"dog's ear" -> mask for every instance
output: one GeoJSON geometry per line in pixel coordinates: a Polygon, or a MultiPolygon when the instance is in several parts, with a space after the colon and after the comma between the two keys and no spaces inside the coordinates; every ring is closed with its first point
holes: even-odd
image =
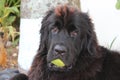
{"type": "Polygon", "coordinates": [[[41,24],[40,35],[41,35],[40,39],[40,43],[38,51],[38,53],[43,54],[47,53],[44,51],[47,51],[47,45],[48,41],[47,43],[49,31],[48,30],[49,23],[50,23],[48,19],[51,15],[52,13],[53,15],[53,11],[51,10],[47,12],[45,17],[43,19],[41,23],[42,25],[41,24]]]}
{"type": "Polygon", "coordinates": [[[97,41],[95,36],[97,36],[95,34],[91,34],[91,36],[87,38],[87,42],[88,40],[87,45],[87,51],[88,51],[90,55],[95,56],[97,55],[97,47],[98,49],[97,41]],[[94,36],[93,37],[93,35],[94,35],[94,36]]]}
{"type": "MultiPolygon", "coordinates": [[[[31,80],[40,80],[42,76],[39,76],[43,74],[41,71],[42,70],[41,66],[42,68],[43,64],[46,64],[46,55],[48,50],[47,49],[47,45],[48,41],[47,43],[48,37],[48,32],[49,34],[48,28],[49,24],[49,20],[48,19],[50,15],[51,17],[52,11],[47,12],[47,15],[43,18],[40,32],[41,37],[40,38],[40,43],[37,54],[36,55],[34,58],[34,60],[33,60],[31,68],[29,72],[28,71],[28,75],[30,79],[31,80]],[[37,77],[32,77],[35,76],[36,76],[37,74],[37,77]]],[[[45,68],[44,66],[43,68],[45,68]]]]}
{"type": "Polygon", "coordinates": [[[93,36],[88,35],[90,36],[86,35],[85,35],[81,42],[81,51],[83,51],[89,53],[85,55],[88,56],[96,56],[97,54],[97,49],[98,47],[96,39],[93,39],[93,36]]]}
{"type": "Polygon", "coordinates": [[[83,19],[82,23],[85,29],[84,30],[83,36],[84,35],[83,39],[81,43],[82,45],[82,50],[83,48],[86,52],[86,49],[89,54],[87,55],[96,56],[97,55],[97,51],[98,45],[96,35],[94,31],[94,26],[91,20],[88,15],[88,13],[83,13],[81,14],[83,19]]]}

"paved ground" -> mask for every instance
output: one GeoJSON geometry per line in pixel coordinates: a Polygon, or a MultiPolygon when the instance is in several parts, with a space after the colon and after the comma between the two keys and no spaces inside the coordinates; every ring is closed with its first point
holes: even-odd
{"type": "Polygon", "coordinates": [[[0,71],[0,80],[8,80],[12,77],[19,73],[20,72],[16,69],[6,69],[2,71],[0,71]]]}

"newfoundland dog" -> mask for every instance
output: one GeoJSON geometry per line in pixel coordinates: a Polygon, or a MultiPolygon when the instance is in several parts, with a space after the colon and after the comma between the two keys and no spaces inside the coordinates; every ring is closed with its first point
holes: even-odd
{"type": "Polygon", "coordinates": [[[66,5],[62,6],[59,6],[55,8],[48,11],[46,16],[43,18],[42,25],[40,32],[41,32],[40,44],[37,55],[36,55],[32,64],[32,66],[28,74],[28,77],[22,74],[20,74],[12,78],[11,80],[120,80],[120,55],[118,52],[109,50],[108,49],[98,45],[97,39],[96,36],[92,22],[88,15],[89,14],[83,13],[79,10],[73,7],[66,5]]]}

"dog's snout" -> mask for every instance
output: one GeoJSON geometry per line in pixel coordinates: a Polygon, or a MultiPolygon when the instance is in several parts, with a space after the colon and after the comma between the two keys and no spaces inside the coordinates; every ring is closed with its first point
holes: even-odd
{"type": "Polygon", "coordinates": [[[54,48],[55,53],[57,54],[64,55],[65,54],[67,50],[65,46],[61,45],[56,45],[54,48]]]}

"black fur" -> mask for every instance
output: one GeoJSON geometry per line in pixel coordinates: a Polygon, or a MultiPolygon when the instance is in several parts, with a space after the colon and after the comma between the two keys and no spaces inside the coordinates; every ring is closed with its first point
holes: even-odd
{"type": "MultiPolygon", "coordinates": [[[[89,17],[86,13],[83,13],[73,7],[65,6],[59,6],[49,11],[42,21],[41,36],[40,44],[37,55],[35,56],[31,69],[28,74],[29,79],[27,80],[120,80],[120,55],[118,52],[109,50],[108,49],[101,46],[99,46],[91,19],[89,17]],[[52,66],[50,62],[57,58],[61,59],[65,64],[65,67],[60,68],[53,65],[52,66]]],[[[26,79],[22,79],[20,80],[24,80],[26,79]]],[[[14,80],[16,79],[11,79],[14,80]]]]}

